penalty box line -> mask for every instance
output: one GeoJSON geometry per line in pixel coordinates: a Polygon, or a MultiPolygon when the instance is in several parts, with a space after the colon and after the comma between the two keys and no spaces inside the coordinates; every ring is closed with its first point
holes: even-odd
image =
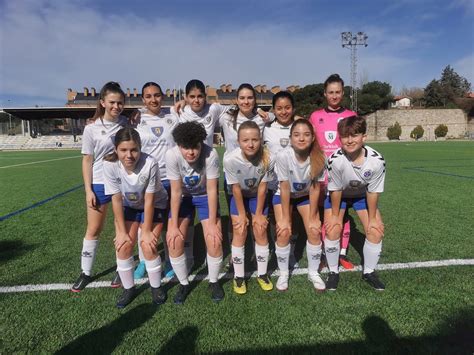
{"type": "MultiPolygon", "coordinates": [[[[428,268],[452,266],[465,266],[474,265],[474,259],[449,259],[447,260],[440,260],[420,262],[381,264],[377,266],[377,271],[428,268]]],[[[72,284],[59,283],[55,284],[46,284],[26,285],[10,286],[0,287],[0,293],[36,292],[41,291],[70,290],[72,284]]],[[[89,284],[86,288],[110,288],[110,281],[97,281],[89,284]]],[[[309,272],[307,268],[297,268],[290,273],[293,275],[305,275],[309,272]]],[[[205,280],[208,275],[191,275],[189,278],[190,282],[195,281],[205,280]]],[[[351,270],[339,269],[340,272],[358,272],[362,271],[362,266],[358,266],[351,270]]],[[[148,279],[144,278],[143,279],[135,280],[136,285],[144,284],[148,282],[148,279]]],[[[219,279],[225,278],[228,279],[232,277],[229,273],[220,273],[219,279]]],[[[254,278],[257,276],[257,272],[247,273],[246,276],[254,278]]],[[[162,278],[162,284],[168,283],[174,279],[166,278],[162,278]]],[[[279,276],[279,272],[275,271],[271,276],[279,276]]],[[[328,269],[324,268],[321,273],[327,273],[328,269]]]]}

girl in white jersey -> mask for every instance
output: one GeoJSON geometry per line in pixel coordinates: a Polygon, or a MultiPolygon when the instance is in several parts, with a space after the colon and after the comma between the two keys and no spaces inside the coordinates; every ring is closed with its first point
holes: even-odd
{"type": "Polygon", "coordinates": [[[216,150],[204,143],[207,133],[201,124],[194,122],[180,123],[173,131],[173,137],[177,145],[166,153],[166,162],[167,176],[171,183],[170,216],[168,223],[167,240],[171,264],[180,283],[179,288],[174,298],[175,304],[183,304],[190,290],[186,260],[186,256],[184,252],[185,236],[188,226],[193,220],[196,209],[203,228],[203,233],[207,249],[207,262],[209,277],[209,285],[212,300],[217,302],[223,299],[225,293],[218,281],[218,277],[223,258],[221,223],[219,215],[218,194],[219,164],[219,158],[216,150]]]}
{"type": "Polygon", "coordinates": [[[133,268],[134,264],[133,253],[134,247],[137,241],[139,226],[141,230],[141,244],[151,288],[153,304],[163,304],[166,299],[166,293],[161,289],[161,260],[157,250],[158,239],[162,229],[168,197],[166,192],[161,183],[158,163],[154,158],[145,153],[141,153],[141,143],[139,133],[132,128],[123,128],[116,133],[115,140],[115,151],[104,158],[105,193],[112,196],[112,204],[115,220],[116,237],[115,242],[117,268],[124,290],[116,304],[118,308],[123,308],[131,302],[136,294],[133,275],[133,268]]]}
{"type": "Polygon", "coordinates": [[[273,204],[277,226],[276,254],[280,275],[276,286],[279,291],[286,291],[288,287],[289,270],[290,242],[292,227],[292,216],[293,208],[297,209],[302,218],[307,236],[306,248],[308,264],[308,277],[317,292],[325,291],[325,284],[318,272],[322,248],[320,235],[321,231],[321,224],[319,216],[318,202],[320,190],[319,181],[324,179],[325,156],[318,143],[312,125],[306,120],[302,119],[294,122],[290,132],[290,147],[280,150],[276,159],[275,170],[279,183],[279,187],[273,197],[273,204]]]}
{"type": "Polygon", "coordinates": [[[92,269],[98,245],[98,238],[103,228],[108,204],[112,198],[104,193],[103,167],[103,157],[114,150],[114,137],[118,130],[127,124],[127,119],[120,115],[123,109],[125,95],[117,82],[109,82],[101,89],[93,123],[86,126],[83,133],[82,148],[83,159],[82,164],[82,171],[86,196],[87,212],[87,228],[83,243],[81,258],[81,266],[82,272],[70,291],[81,292],[92,280],[92,269]]]}
{"type": "MultiPolygon", "coordinates": [[[[145,110],[140,113],[140,121],[136,128],[140,135],[141,141],[141,151],[150,155],[156,159],[158,163],[161,182],[169,194],[170,192],[170,186],[169,181],[166,176],[166,168],[165,155],[167,151],[175,145],[172,135],[172,130],[179,124],[177,115],[162,113],[161,106],[163,93],[161,88],[156,82],[146,82],[142,88],[142,100],[145,106],[145,110]]],[[[134,278],[139,279],[145,276],[145,260],[139,243],[139,263],[134,273],[134,278]]],[[[167,248],[165,248],[165,258],[167,262],[165,266],[165,273],[166,277],[172,277],[173,275],[167,252],[167,248]]],[[[140,239],[140,230],[139,232],[139,241],[140,239]]]]}
{"type": "Polygon", "coordinates": [[[331,155],[328,161],[328,185],[329,197],[325,199],[324,221],[327,233],[325,242],[326,256],[330,272],[326,284],[328,290],[336,290],[339,281],[338,264],[340,245],[339,240],[342,227],[344,213],[348,208],[353,207],[362,223],[365,231],[366,237],[363,249],[364,264],[363,269],[363,279],[378,291],[386,289],[374,271],[378,263],[382,247],[382,240],[384,232],[384,227],[380,213],[377,206],[379,195],[384,191],[385,169],[385,162],[382,156],[370,147],[364,145],[366,138],[367,123],[363,117],[352,116],[341,120],[338,124],[338,130],[341,140],[341,148],[331,155]]]}
{"type": "Polygon", "coordinates": [[[251,214],[253,231],[255,239],[255,251],[257,262],[258,275],[257,280],[261,288],[265,291],[273,290],[273,285],[267,273],[269,254],[269,248],[267,234],[267,216],[268,212],[267,183],[273,179],[273,162],[267,149],[263,146],[259,127],[254,121],[246,121],[239,126],[238,133],[239,148],[224,156],[224,171],[233,195],[230,202],[230,211],[233,227],[232,254],[234,272],[233,291],[238,294],[245,294],[247,290],[245,280],[245,271],[244,267],[245,255],[245,242],[247,235],[247,228],[249,221],[246,214],[251,214]]]}

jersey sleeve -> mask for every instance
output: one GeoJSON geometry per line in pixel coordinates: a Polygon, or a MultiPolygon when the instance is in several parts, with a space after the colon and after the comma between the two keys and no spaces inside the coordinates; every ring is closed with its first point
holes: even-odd
{"type": "Polygon", "coordinates": [[[209,179],[214,179],[219,178],[220,174],[219,169],[219,157],[217,151],[214,149],[212,149],[209,155],[206,159],[206,177],[209,179]]]}
{"type": "Polygon", "coordinates": [[[180,180],[181,176],[178,161],[175,151],[173,149],[167,151],[165,156],[166,164],[166,170],[167,178],[170,180],[180,180]]]}
{"type": "Polygon", "coordinates": [[[227,181],[228,185],[238,184],[239,180],[234,172],[231,156],[232,158],[232,154],[227,154],[229,155],[224,156],[223,164],[226,181],[227,181]]]}
{"type": "Polygon", "coordinates": [[[385,160],[379,162],[377,171],[374,171],[372,176],[367,187],[367,191],[371,193],[381,193],[384,191],[385,169],[385,160]]]}
{"type": "Polygon", "coordinates": [[[120,187],[120,182],[119,184],[120,178],[118,172],[116,168],[117,162],[112,162],[104,161],[103,165],[104,187],[106,195],[113,195],[121,192],[120,187]]]}
{"type": "Polygon", "coordinates": [[[329,158],[328,163],[328,191],[342,191],[343,189],[343,184],[342,173],[340,166],[336,160],[341,158],[340,156],[336,156],[336,153],[329,158]]]}
{"type": "Polygon", "coordinates": [[[86,155],[94,155],[94,144],[92,130],[92,123],[91,125],[85,126],[83,133],[82,140],[82,145],[81,154],[86,155]]]}
{"type": "Polygon", "coordinates": [[[274,157],[270,155],[270,160],[268,169],[262,179],[262,182],[269,182],[274,180],[275,168],[275,159],[274,157]]]}
{"type": "Polygon", "coordinates": [[[286,159],[286,155],[283,150],[277,154],[275,162],[275,173],[278,179],[278,181],[287,181],[289,180],[288,173],[288,160],[286,159]]]}
{"type": "Polygon", "coordinates": [[[145,190],[146,193],[153,193],[158,192],[161,188],[161,182],[159,173],[159,169],[158,164],[153,158],[153,162],[151,163],[149,177],[148,184],[145,190]]]}
{"type": "Polygon", "coordinates": [[[227,106],[222,105],[218,103],[213,103],[210,108],[211,112],[212,110],[212,115],[213,119],[215,116],[215,122],[220,122],[221,118],[226,116],[227,112],[229,109],[229,107],[227,106]]]}

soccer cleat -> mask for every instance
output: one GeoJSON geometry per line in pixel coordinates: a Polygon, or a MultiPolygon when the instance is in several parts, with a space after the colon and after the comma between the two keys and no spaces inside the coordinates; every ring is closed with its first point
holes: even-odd
{"type": "Polygon", "coordinates": [[[92,277],[87,275],[86,274],[82,272],[79,277],[76,281],[71,288],[71,291],[76,293],[82,291],[91,281],[92,283],[92,277]]]}
{"type": "Polygon", "coordinates": [[[340,265],[345,269],[347,270],[351,270],[354,269],[354,264],[350,261],[346,255],[340,255],[339,260],[340,265]]]}
{"type": "Polygon", "coordinates": [[[240,277],[235,277],[233,281],[233,291],[237,294],[242,295],[246,293],[247,292],[246,283],[245,279],[240,277]]]}
{"type": "Polygon", "coordinates": [[[262,274],[264,275],[259,275],[257,278],[258,283],[263,291],[270,291],[273,289],[273,285],[268,275],[266,274],[262,274]]]}
{"type": "Polygon", "coordinates": [[[173,269],[170,261],[168,261],[165,263],[165,267],[164,272],[166,278],[171,279],[175,276],[175,273],[173,269]]]}
{"type": "Polygon", "coordinates": [[[221,301],[224,297],[224,291],[221,285],[217,282],[211,283],[210,281],[209,285],[209,289],[211,292],[211,297],[212,301],[217,302],[221,301]]]}
{"type": "Polygon", "coordinates": [[[335,291],[337,288],[339,281],[339,274],[334,272],[330,272],[327,279],[326,284],[326,289],[329,291],[335,291]]]}
{"type": "Polygon", "coordinates": [[[276,285],[276,289],[279,291],[283,292],[288,290],[288,288],[289,274],[280,272],[280,276],[278,278],[276,285]]]}
{"type": "Polygon", "coordinates": [[[178,288],[178,290],[174,298],[174,303],[177,304],[183,304],[185,301],[190,291],[190,285],[182,285],[180,284],[178,288]]]}
{"type": "Polygon", "coordinates": [[[118,288],[122,287],[122,285],[119,273],[117,272],[116,272],[113,279],[111,283],[111,287],[114,288],[118,288]]]}
{"type": "Polygon", "coordinates": [[[385,290],[385,286],[379,279],[376,273],[374,272],[370,273],[363,274],[362,279],[365,281],[376,290],[381,291],[385,290]]]}
{"type": "Polygon", "coordinates": [[[324,292],[326,288],[325,282],[324,282],[319,273],[315,273],[317,274],[308,274],[308,279],[311,283],[312,282],[316,292],[324,292]]]}
{"type": "Polygon", "coordinates": [[[129,289],[124,289],[121,295],[118,299],[116,306],[116,307],[120,309],[125,307],[132,302],[135,297],[136,293],[136,291],[135,287],[133,287],[129,289]]]}
{"type": "Polygon", "coordinates": [[[136,268],[134,272],[134,278],[135,280],[140,279],[145,277],[146,269],[145,263],[144,261],[140,261],[136,268]]]}
{"type": "Polygon", "coordinates": [[[166,302],[167,296],[165,292],[161,287],[155,288],[151,287],[152,299],[153,304],[158,305],[164,304],[166,302]]]}

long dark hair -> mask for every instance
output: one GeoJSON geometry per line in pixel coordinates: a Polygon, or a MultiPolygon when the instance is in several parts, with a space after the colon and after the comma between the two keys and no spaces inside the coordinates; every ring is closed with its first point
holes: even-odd
{"type": "MultiPolygon", "coordinates": [[[[137,144],[141,151],[141,141],[139,133],[134,129],[130,127],[126,127],[120,129],[116,134],[114,140],[114,145],[116,149],[122,142],[128,141],[132,141],[137,144]]],[[[118,156],[115,151],[103,157],[105,161],[114,162],[118,160],[118,156]]]]}
{"type": "Polygon", "coordinates": [[[340,74],[331,74],[326,80],[324,83],[324,90],[326,91],[328,85],[334,83],[340,83],[343,89],[344,89],[344,83],[343,79],[338,75],[340,74]]]}
{"type": "Polygon", "coordinates": [[[160,85],[155,82],[148,82],[144,84],[142,88],[142,98],[144,95],[144,90],[148,87],[153,86],[157,87],[162,95],[163,95],[163,92],[160,86],[160,85]]]}
{"type": "Polygon", "coordinates": [[[118,83],[116,82],[110,81],[112,82],[107,82],[102,88],[99,95],[99,100],[98,98],[97,103],[96,110],[92,119],[95,120],[98,118],[104,117],[103,116],[105,112],[105,108],[101,105],[101,100],[104,100],[107,95],[111,93],[115,93],[121,95],[124,100],[125,98],[125,94],[118,83]]]}
{"type": "MultiPolygon", "coordinates": [[[[257,104],[256,99],[257,97],[256,92],[254,88],[251,84],[247,83],[243,83],[238,87],[237,92],[236,98],[238,99],[240,91],[244,89],[248,89],[248,90],[252,91],[253,96],[255,101],[254,106],[252,110],[255,112],[257,108],[257,104]]],[[[232,125],[235,131],[236,129],[237,131],[237,117],[240,110],[238,106],[238,105],[233,108],[228,111],[228,112],[232,119],[232,125]]]]}

